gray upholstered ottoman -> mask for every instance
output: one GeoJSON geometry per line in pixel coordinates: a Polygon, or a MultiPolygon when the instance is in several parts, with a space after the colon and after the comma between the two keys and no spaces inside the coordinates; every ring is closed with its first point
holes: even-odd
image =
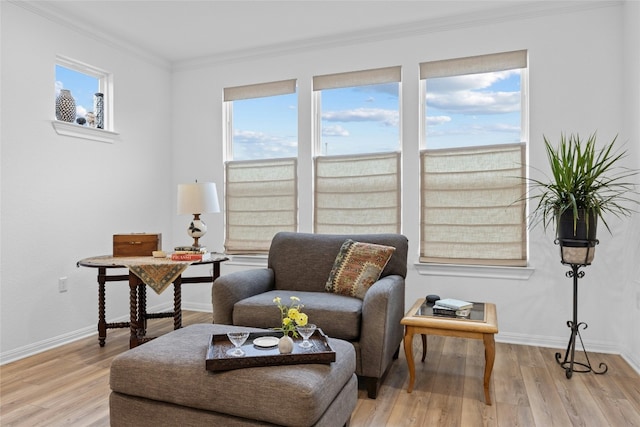
{"type": "Polygon", "coordinates": [[[329,364],[307,364],[251,368],[216,373],[205,370],[206,354],[210,335],[224,333],[233,329],[248,329],[226,325],[198,324],[174,331],[119,355],[112,362],[110,374],[110,417],[112,426],[257,426],[340,426],[348,424],[357,402],[357,378],[355,374],[355,353],[352,343],[340,340],[330,339],[330,343],[336,354],[336,362],[329,364]]]}

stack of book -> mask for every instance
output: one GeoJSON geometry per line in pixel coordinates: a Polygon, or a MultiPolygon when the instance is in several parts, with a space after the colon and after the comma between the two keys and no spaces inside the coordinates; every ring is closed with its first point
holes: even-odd
{"type": "Polygon", "coordinates": [[[465,317],[469,315],[470,311],[473,306],[473,303],[466,301],[451,298],[447,298],[436,301],[433,307],[433,311],[434,315],[453,317],[465,317]]]}
{"type": "Polygon", "coordinates": [[[171,255],[171,259],[174,261],[186,261],[197,262],[208,261],[212,259],[212,254],[207,251],[205,247],[176,247],[174,251],[171,255]]]}

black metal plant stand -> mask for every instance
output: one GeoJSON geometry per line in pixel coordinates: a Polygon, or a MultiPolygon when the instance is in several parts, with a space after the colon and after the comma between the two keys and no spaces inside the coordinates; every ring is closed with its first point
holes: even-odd
{"type": "Polygon", "coordinates": [[[580,328],[586,329],[589,326],[583,322],[578,322],[578,279],[584,277],[584,271],[580,271],[580,268],[589,265],[593,255],[593,251],[598,241],[579,241],[573,240],[569,241],[565,240],[558,241],[561,247],[562,264],[570,265],[571,271],[566,272],[566,277],[573,279],[573,319],[567,321],[567,325],[571,330],[571,334],[564,357],[558,351],[555,355],[556,360],[565,370],[566,376],[569,380],[572,376],[573,372],[583,373],[590,372],[597,374],[603,374],[607,372],[608,366],[602,362],[599,365],[600,371],[596,371],[591,365],[580,332],[580,328]],[[582,248],[585,253],[585,259],[574,259],[565,255],[565,248],[582,248]],[[575,361],[576,337],[580,340],[586,363],[575,361]]]}

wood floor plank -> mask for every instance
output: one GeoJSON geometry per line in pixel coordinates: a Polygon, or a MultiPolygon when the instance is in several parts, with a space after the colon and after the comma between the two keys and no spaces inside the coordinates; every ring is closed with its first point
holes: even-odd
{"type": "Polygon", "coordinates": [[[496,410],[494,388],[492,378],[490,389],[493,405],[486,405],[484,398],[484,370],[485,366],[484,343],[479,340],[467,340],[467,352],[465,358],[465,367],[464,390],[462,402],[461,425],[466,426],[477,426],[492,427],[497,426],[497,414],[496,410]]]}
{"type": "Polygon", "coordinates": [[[545,426],[555,426],[562,427],[572,425],[563,402],[556,389],[552,378],[548,371],[545,367],[522,367],[522,373],[534,420],[536,425],[545,426]]]}
{"type": "MultiPolygon", "coordinates": [[[[369,399],[363,387],[358,391],[358,402],[351,419],[351,427],[412,427],[435,426],[456,427],[495,426],[500,427],[595,426],[640,426],[640,376],[619,355],[588,354],[592,364],[606,363],[610,370],[604,375],[574,373],[572,379],[567,379],[563,369],[555,362],[555,349],[497,343],[495,364],[490,388],[493,405],[485,405],[483,387],[484,351],[482,341],[429,335],[426,361],[421,363],[422,347],[420,336],[415,336],[413,348],[416,371],[415,387],[412,393],[407,393],[408,371],[404,352],[394,361],[381,386],[377,400],[369,399]]],[[[106,347],[99,347],[96,335],[0,367],[0,425],[7,427],[62,426],[109,427],[109,367],[114,357],[128,349],[128,329],[109,331],[106,347]]],[[[211,323],[211,313],[183,312],[183,324],[211,323]]],[[[168,333],[172,328],[171,319],[150,321],[149,335],[168,333]]]]}

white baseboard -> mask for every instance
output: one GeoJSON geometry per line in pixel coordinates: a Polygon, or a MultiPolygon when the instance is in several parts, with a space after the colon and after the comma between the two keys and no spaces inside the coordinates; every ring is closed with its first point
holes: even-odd
{"type": "Polygon", "coordinates": [[[210,302],[208,303],[195,303],[183,302],[182,306],[183,310],[201,312],[212,312],[212,306],[210,302]]]}
{"type": "MultiPolygon", "coordinates": [[[[557,337],[535,336],[517,334],[501,333],[495,336],[496,342],[551,348],[555,348],[565,350],[568,344],[569,337],[557,337]]],[[[640,361],[612,342],[608,342],[589,340],[585,340],[584,344],[588,353],[597,353],[618,354],[640,375],[640,361]]],[[[576,350],[582,350],[577,342],[576,350]]]]}
{"type": "MultiPolygon", "coordinates": [[[[0,354],[0,366],[8,363],[52,349],[96,334],[96,326],[91,326],[22,347],[0,354]]],[[[551,337],[519,334],[499,333],[496,337],[496,342],[542,347],[565,349],[568,342],[568,337],[551,337]]],[[[588,352],[618,354],[640,375],[640,360],[636,357],[623,351],[613,343],[597,341],[584,341],[588,352]]],[[[211,303],[195,303],[183,302],[183,309],[188,311],[211,312],[211,303]]],[[[171,303],[165,303],[150,308],[149,312],[158,312],[172,310],[171,303]]],[[[129,320],[128,316],[124,316],[108,320],[108,322],[125,322],[129,320]]]]}
{"type": "MultiPolygon", "coordinates": [[[[97,344],[97,326],[87,326],[87,327],[21,347],[0,354],[0,365],[2,365],[21,359],[67,344],[85,338],[95,335],[97,344]]],[[[172,309],[172,303],[163,303],[149,308],[149,312],[160,312],[172,309]]],[[[129,322],[129,316],[125,315],[117,318],[107,319],[108,323],[129,322]]]]}

